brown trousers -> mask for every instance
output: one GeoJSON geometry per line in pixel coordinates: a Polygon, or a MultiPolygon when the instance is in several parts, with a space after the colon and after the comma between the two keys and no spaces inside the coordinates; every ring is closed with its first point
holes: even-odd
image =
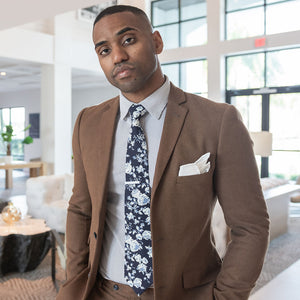
{"type": "Polygon", "coordinates": [[[138,296],[130,286],[118,283],[104,279],[100,277],[97,280],[95,285],[89,298],[89,300],[154,300],[154,289],[152,288],[147,289],[141,296],[138,296]]]}

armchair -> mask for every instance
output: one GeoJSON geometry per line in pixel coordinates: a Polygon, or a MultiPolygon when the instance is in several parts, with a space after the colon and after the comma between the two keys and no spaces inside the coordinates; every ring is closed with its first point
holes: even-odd
{"type": "Polygon", "coordinates": [[[43,218],[50,228],[62,233],[65,233],[68,202],[71,196],[74,182],[74,178],[73,174],[65,174],[63,175],[56,175],[42,176],[34,178],[29,178],[26,183],[26,194],[28,210],[28,214],[36,218],[43,218]]]}

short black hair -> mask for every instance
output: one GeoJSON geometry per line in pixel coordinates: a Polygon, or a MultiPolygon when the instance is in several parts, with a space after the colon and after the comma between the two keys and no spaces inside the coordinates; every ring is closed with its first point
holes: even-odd
{"type": "Polygon", "coordinates": [[[148,18],[148,17],[144,11],[136,7],[128,5],[115,5],[113,6],[108,7],[99,13],[96,18],[93,25],[94,27],[99,20],[108,15],[111,15],[116,13],[125,12],[130,12],[136,15],[142,16],[146,18],[148,21],[151,26],[151,24],[148,18]]]}

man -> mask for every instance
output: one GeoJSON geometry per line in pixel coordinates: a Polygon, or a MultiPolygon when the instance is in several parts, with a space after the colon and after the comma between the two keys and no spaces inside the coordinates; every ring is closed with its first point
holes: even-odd
{"type": "Polygon", "coordinates": [[[99,299],[214,300],[246,300],[260,273],[268,241],[268,218],[250,138],[235,108],[230,105],[210,101],[201,97],[186,93],[172,85],[162,73],[157,55],[162,52],[163,44],[160,34],[152,31],[150,22],[142,11],[134,7],[121,5],[107,8],[95,19],[93,39],[101,67],[110,83],[120,89],[120,96],[99,105],[85,109],[79,115],[74,129],[73,144],[75,175],[73,194],[69,204],[67,224],[67,281],[60,290],[57,299],[99,299]],[[211,229],[211,216],[217,197],[222,207],[231,233],[231,241],[222,262],[215,249],[211,229]]]}

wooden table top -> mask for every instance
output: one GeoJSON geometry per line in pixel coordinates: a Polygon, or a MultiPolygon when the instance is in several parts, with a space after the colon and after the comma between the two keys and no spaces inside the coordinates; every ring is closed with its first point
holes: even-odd
{"type": "Polygon", "coordinates": [[[37,168],[42,167],[43,163],[44,162],[38,161],[27,162],[25,161],[13,161],[10,163],[0,163],[0,169],[9,169],[26,168],[37,168]]]}
{"type": "Polygon", "coordinates": [[[11,234],[15,234],[32,235],[41,233],[46,232],[52,230],[45,224],[45,220],[41,219],[37,219],[31,218],[27,215],[25,218],[18,221],[11,225],[7,224],[3,220],[0,215],[0,236],[6,236],[11,234]]]}

